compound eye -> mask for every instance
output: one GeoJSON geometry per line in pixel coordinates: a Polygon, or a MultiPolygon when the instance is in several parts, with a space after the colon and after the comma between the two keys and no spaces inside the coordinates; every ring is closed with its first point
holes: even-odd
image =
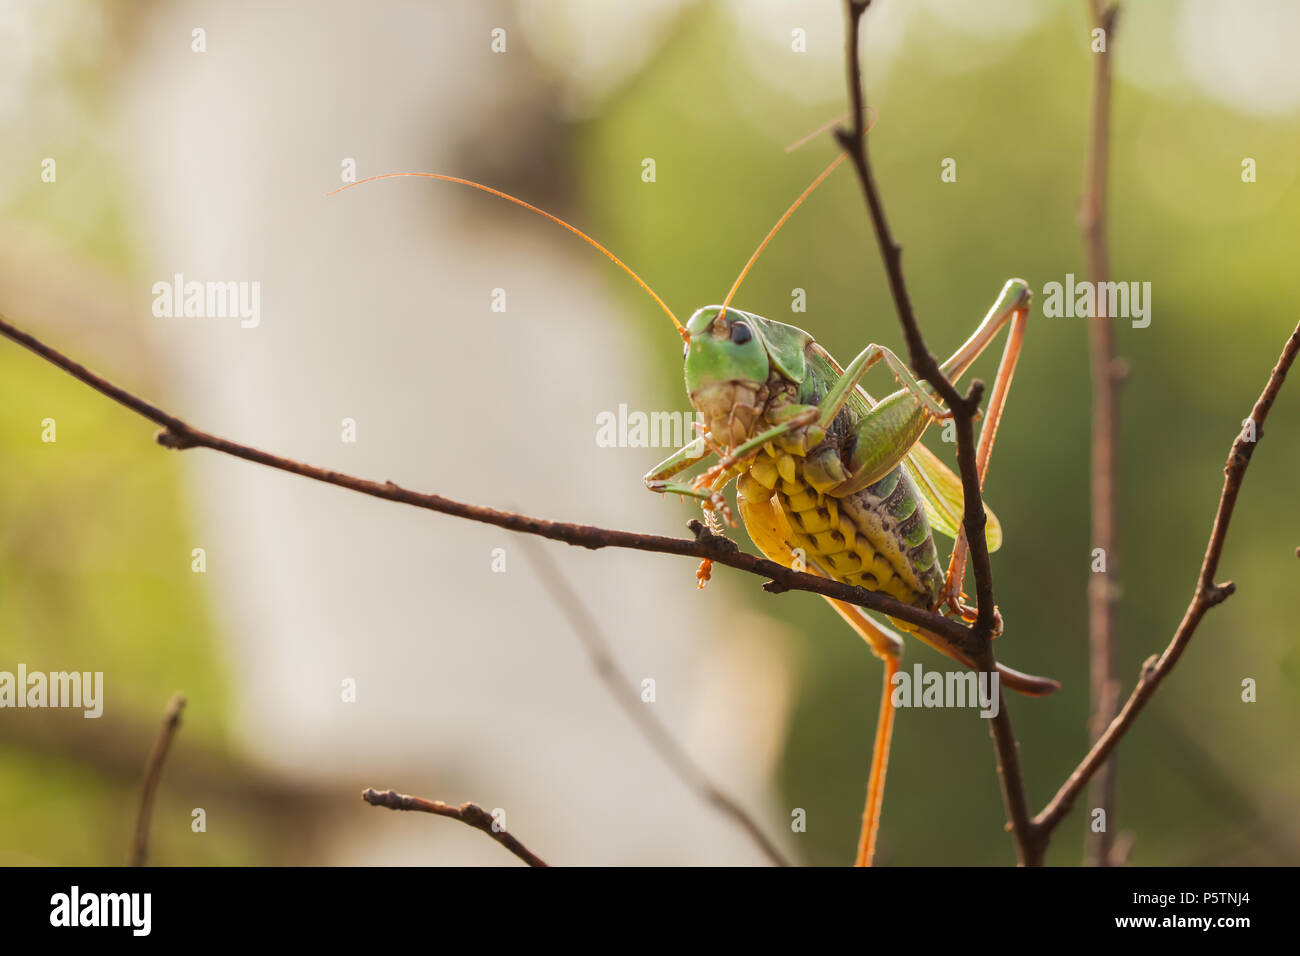
{"type": "Polygon", "coordinates": [[[749,342],[752,337],[752,332],[748,325],[742,322],[736,322],[731,326],[730,333],[731,341],[736,344],[741,345],[749,342]]]}

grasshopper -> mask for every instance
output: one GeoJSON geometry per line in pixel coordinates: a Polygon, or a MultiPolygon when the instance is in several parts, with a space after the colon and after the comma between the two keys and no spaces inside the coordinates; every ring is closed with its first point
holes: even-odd
{"type": "MultiPolygon", "coordinates": [[[[842,153],[796,200],[759,245],[721,305],[700,308],[679,331],[684,341],[684,375],[687,395],[703,421],[700,435],[644,476],[649,490],[697,498],[713,531],[719,530],[718,514],[734,525],[722,489],[734,479],[740,516],[754,544],[773,562],[893,596],[900,601],[972,622],[978,613],[961,599],[968,549],[962,528],[963,482],[919,441],[931,422],[951,417],[931,387],[918,381],[900,358],[887,347],[870,343],[844,368],[804,330],[729,306],[742,281],[770,240],[805,199],[844,160],[842,153]],[[877,402],[860,385],[867,370],[883,360],[900,388],[877,402]],[[940,569],[934,531],[955,539],[946,573],[940,569]],[[712,454],[719,460],[690,481],[673,480],[712,454]]],[[[968,340],[940,368],[954,382],[1008,324],[1009,331],[976,450],[977,472],[982,486],[1022,345],[1031,297],[1027,282],[1012,278],[968,340]]],[[[826,598],[885,664],[883,689],[856,864],[869,867],[874,856],[894,717],[890,695],[904,648],[900,636],[856,606],[826,598]]],[[[1060,687],[1056,682],[997,665],[1001,683],[1023,693],[1040,696],[1060,687]]],[[[969,656],[943,636],[899,620],[895,624],[963,665],[976,667],[969,656]]],[[[988,510],[985,537],[990,552],[1002,545],[1001,523],[988,510]]],[[[709,577],[709,561],[698,572],[701,588],[709,577]]]]}
{"type": "MultiPolygon", "coordinates": [[[[931,387],[918,381],[903,361],[885,345],[869,344],[844,368],[803,329],[731,307],[730,302],[755,260],[788,218],[845,157],[842,153],[794,202],[754,252],[722,304],[698,309],[684,326],[651,287],[603,245],[562,219],[504,192],[467,179],[434,173],[390,173],[361,180],[333,192],[381,179],[411,175],[454,183],[492,194],[549,219],[591,244],[632,277],[668,315],[684,342],[684,376],[688,398],[703,420],[699,435],[644,476],[649,490],[697,499],[712,530],[735,522],[722,490],[735,480],[739,514],[754,544],[772,561],[889,595],[908,604],[971,622],[978,612],[962,600],[967,550],[962,527],[962,481],[919,441],[930,424],[951,417],[931,387]],[[877,402],[860,385],[866,371],[883,360],[901,387],[877,402]],[[955,540],[946,572],[941,568],[934,539],[935,531],[955,540]],[[692,480],[677,477],[712,456],[718,459],[692,480]]],[[[976,461],[982,485],[1024,335],[1031,297],[1027,282],[1012,278],[969,339],[940,367],[951,381],[966,371],[1003,328],[1010,328],[980,433],[976,461]]],[[[890,696],[903,651],[902,637],[857,606],[826,598],[884,663],[884,682],[856,863],[871,866],[878,831],[893,724],[890,696]]],[[[998,665],[999,682],[1024,694],[1043,695],[1060,687],[1056,682],[998,665]]],[[[896,619],[893,623],[968,668],[976,666],[967,654],[941,635],[896,619]]],[[[990,552],[1002,545],[1001,523],[989,510],[985,534],[990,552]]],[[[707,560],[697,574],[701,588],[710,576],[707,560]]]]}

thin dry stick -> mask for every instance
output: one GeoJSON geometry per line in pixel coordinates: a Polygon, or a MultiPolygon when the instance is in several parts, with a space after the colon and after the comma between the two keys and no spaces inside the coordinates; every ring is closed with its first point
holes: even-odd
{"type": "Polygon", "coordinates": [[[1299,324],[1286,343],[1265,387],[1250,414],[1251,426],[1245,426],[1232,445],[1225,468],[1225,481],[1197,584],[1186,612],[1170,643],[1158,658],[1154,655],[1144,663],[1138,682],[1123,708],[1050,802],[1034,819],[1045,844],[1053,830],[1070,810],[1079,794],[1104,763],[1186,648],[1207,611],[1226,600],[1235,590],[1235,583],[1216,584],[1214,580],[1235,505],[1247,467],[1262,435],[1264,422],[1300,349],[1300,328],[1299,324]]]}
{"type": "Polygon", "coordinates": [[[144,866],[147,857],[149,829],[154,801],[162,770],[172,740],[181,722],[181,712],[186,702],[184,697],[178,693],[170,701],[164,713],[162,724],[147,763],[143,779],[143,784],[130,858],[130,866],[144,866]]]}
{"type": "MultiPolygon", "coordinates": [[[[1089,742],[1098,740],[1115,715],[1119,702],[1119,683],[1115,675],[1114,607],[1118,592],[1116,573],[1119,566],[1117,530],[1116,463],[1119,388],[1124,368],[1116,356],[1114,327],[1099,296],[1097,314],[1088,321],[1092,396],[1090,497],[1091,501],[1092,548],[1101,550],[1107,565],[1104,573],[1091,574],[1088,589],[1091,705],[1089,742]]],[[[1092,26],[1104,32],[1105,51],[1095,54],[1088,140],[1085,158],[1084,193],[1080,209],[1080,225],[1084,242],[1088,276],[1097,289],[1110,278],[1106,221],[1112,74],[1111,59],[1118,5],[1103,6],[1102,0],[1088,0],[1092,26]]],[[[1117,765],[1115,756],[1107,760],[1090,786],[1090,806],[1105,810],[1105,829],[1095,833],[1089,825],[1085,843],[1085,864],[1109,865],[1113,859],[1117,765]]]]}
{"type": "Polygon", "coordinates": [[[166,448],[181,449],[204,447],[251,462],[371,496],[527,534],[532,534],[591,549],[613,547],[705,559],[769,579],[764,588],[773,594],[796,589],[835,598],[916,624],[950,639],[960,650],[974,656],[979,645],[971,629],[942,615],[900,601],[885,595],[804,572],[797,572],[769,560],[742,552],[730,538],[714,534],[696,520],[689,524],[695,539],[683,539],[553,521],[459,502],[438,495],[415,492],[393,483],[372,481],[282,457],[206,433],[113,384],[0,317],[0,333],[58,367],[85,384],[163,428],[154,439],[166,448]]]}
{"type": "MultiPolygon", "coordinates": [[[[860,22],[871,0],[847,0],[847,74],[854,126],[852,130],[837,129],[836,139],[852,160],[864,192],[913,367],[918,377],[930,384],[952,410],[957,439],[957,452],[964,492],[963,526],[976,582],[978,617],[972,630],[978,641],[974,659],[981,670],[995,672],[996,665],[991,639],[996,623],[991,564],[984,533],[986,521],[977,466],[973,422],[983,391],[982,382],[974,381],[966,397],[961,396],[945,375],[925,343],[907,289],[901,266],[902,250],[890,231],[869,159],[859,44],[860,22]]],[[[1017,744],[1007,708],[1003,704],[989,727],[995,746],[1000,783],[1021,864],[1040,862],[1025,794],[1017,744]]]]}
{"type": "Polygon", "coordinates": [[[533,562],[543,583],[581,641],[597,674],[620,706],[660,756],[680,778],[704,800],[735,821],[767,857],[777,866],[790,866],[789,861],[737,801],[715,784],[648,708],[637,699],[633,680],[619,669],[606,639],[585,605],[542,549],[527,539],[522,539],[523,547],[533,562]]]}
{"type": "Polygon", "coordinates": [[[425,812],[455,819],[484,832],[530,866],[535,867],[545,867],[550,866],[503,828],[496,829],[492,815],[476,804],[467,802],[457,806],[399,793],[392,790],[379,791],[368,787],[362,794],[362,799],[373,806],[384,807],[394,810],[425,812]]]}

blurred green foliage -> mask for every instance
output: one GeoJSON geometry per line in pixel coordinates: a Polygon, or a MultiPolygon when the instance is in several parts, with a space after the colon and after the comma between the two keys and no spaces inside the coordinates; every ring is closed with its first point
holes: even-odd
{"type": "MultiPolygon", "coordinates": [[[[5,851],[11,861],[110,864],[124,861],[141,771],[164,707],[172,693],[181,689],[205,704],[186,713],[182,733],[193,748],[219,746],[225,735],[228,691],[201,591],[190,568],[192,537],[186,530],[175,456],[135,454],[150,433],[147,425],[50,366],[15,348],[0,349],[0,370],[7,396],[0,418],[0,448],[4,448],[4,467],[0,469],[0,524],[5,540],[0,552],[0,626],[6,671],[24,662],[29,671],[103,671],[105,714],[96,720],[56,721],[78,745],[67,751],[48,746],[33,747],[24,737],[21,711],[6,711],[6,732],[0,740],[6,771],[0,778],[0,810],[5,851]],[[138,748],[138,770],[127,776],[116,775],[112,764],[83,763],[79,754],[120,745],[124,733],[138,748]],[[42,442],[42,421],[54,419],[56,442],[42,442]]],[[[232,849],[209,840],[192,840],[182,858],[212,862],[232,849]]],[[[182,814],[182,826],[159,827],[158,859],[167,860],[168,833],[189,835],[188,807],[167,807],[168,812],[182,814]]]]}
{"type": "MultiPolygon", "coordinates": [[[[204,703],[185,712],[181,733],[192,751],[210,756],[225,752],[230,694],[203,590],[191,568],[192,541],[177,456],[137,453],[150,439],[149,425],[19,348],[0,348],[0,381],[5,385],[0,423],[0,669],[103,671],[104,716],[86,721],[78,710],[25,721],[30,712],[6,711],[0,739],[0,844],[6,864],[118,865],[126,860],[144,766],[166,703],[177,689],[204,703]],[[47,418],[54,421],[53,441],[45,441],[47,418]]],[[[66,252],[122,276],[137,265],[123,189],[104,189],[104,182],[122,180],[95,124],[64,127],[49,145],[60,158],[58,191],[35,180],[7,197],[5,217],[40,230],[66,252]]],[[[186,772],[175,767],[156,804],[154,833],[151,859],[158,862],[229,863],[257,861],[261,852],[238,834],[216,842],[190,833],[190,808],[206,801],[186,793],[186,772]]],[[[67,91],[99,108],[103,85],[76,74],[67,77],[67,91]]]]}

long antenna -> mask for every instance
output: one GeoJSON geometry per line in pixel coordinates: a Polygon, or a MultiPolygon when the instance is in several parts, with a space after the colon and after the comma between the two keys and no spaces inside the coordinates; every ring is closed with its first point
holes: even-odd
{"type": "Polygon", "coordinates": [[[604,246],[582,231],[556,216],[516,197],[495,188],[463,178],[440,174],[423,172],[397,172],[373,176],[343,186],[326,193],[327,197],[367,183],[390,178],[411,177],[428,178],[467,186],[499,197],[544,217],[579,237],[597,249],[623,270],[647,292],[669,317],[683,339],[689,341],[689,334],[666,304],[640,276],[604,246]]]}
{"type": "MultiPolygon", "coordinates": [[[[847,152],[841,152],[813,181],[800,195],[785,212],[768,233],[751,256],[741,271],[724,300],[718,315],[719,319],[725,315],[727,308],[753,265],[766,247],[795,211],[822,182],[832,174],[835,170],[848,156],[847,152]]],[[[786,152],[791,152],[838,120],[832,120],[830,123],[787,148],[786,152]]],[[[875,126],[875,113],[869,107],[870,121],[863,135],[875,126]]]]}

